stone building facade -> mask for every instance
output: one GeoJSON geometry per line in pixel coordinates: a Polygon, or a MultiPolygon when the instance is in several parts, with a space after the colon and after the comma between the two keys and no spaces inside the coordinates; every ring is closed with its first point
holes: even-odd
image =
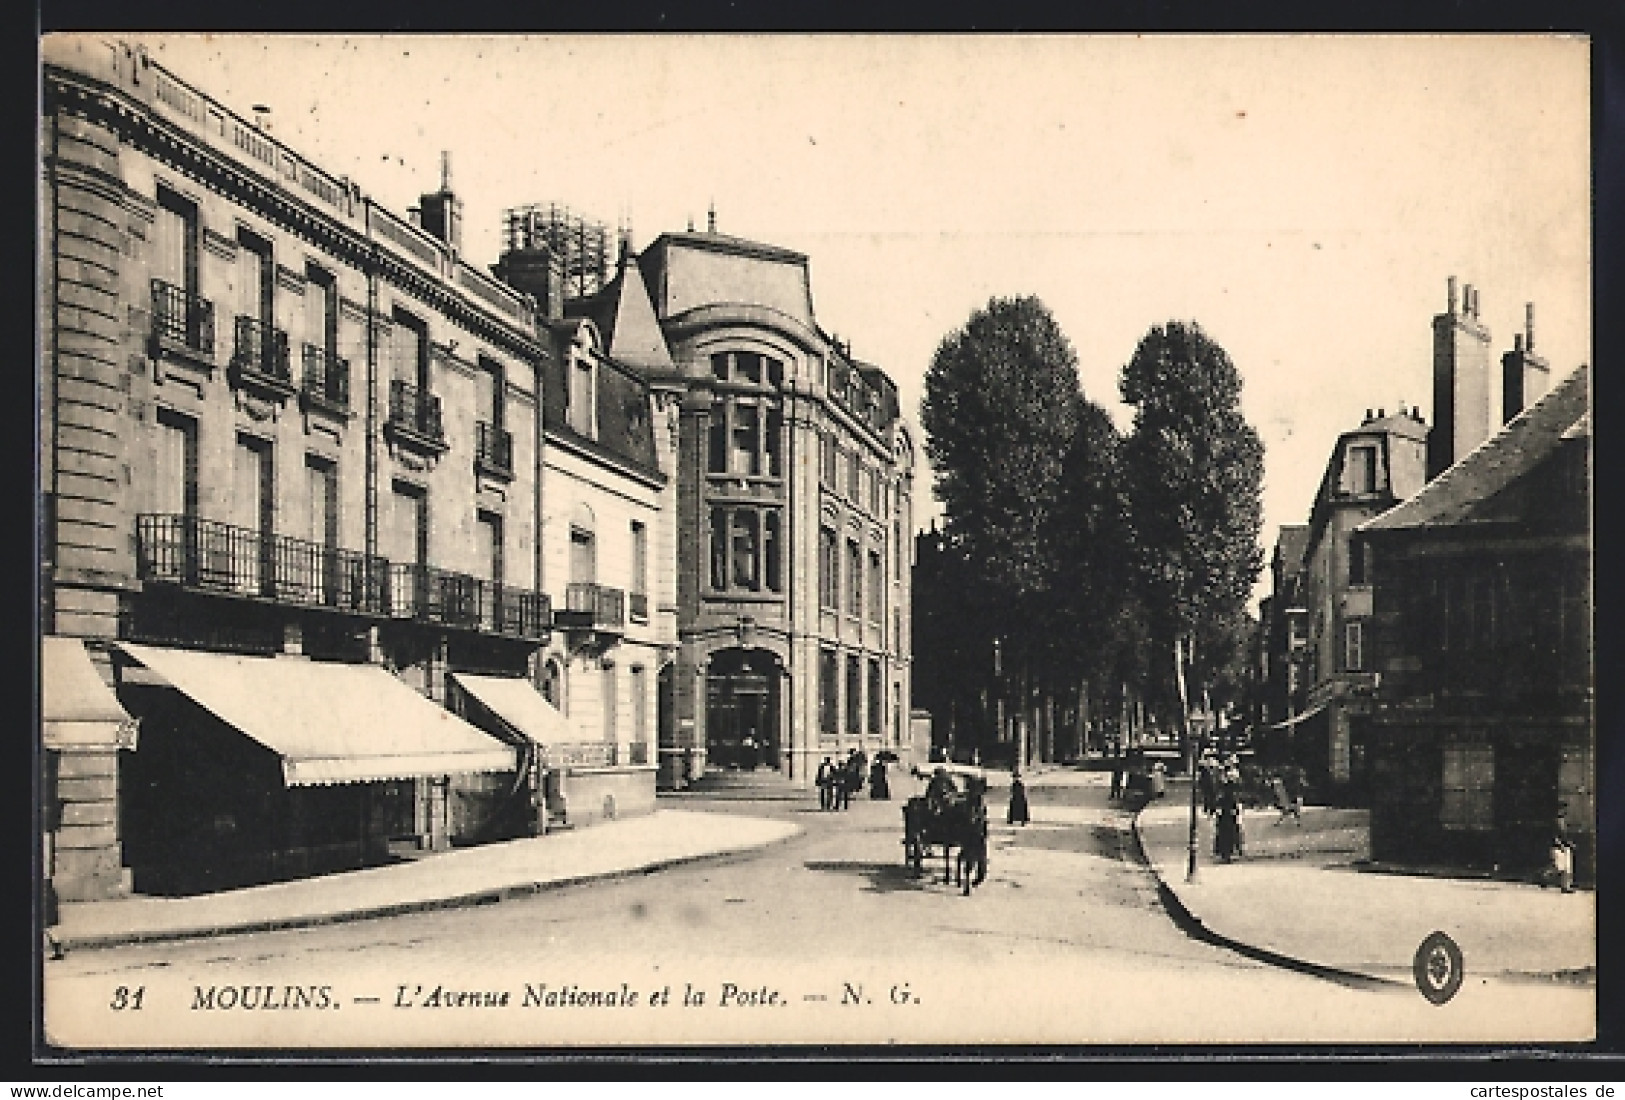
{"type": "MultiPolygon", "coordinates": [[[[611,742],[581,706],[601,760],[549,762],[542,740],[575,743],[484,705],[515,684],[546,685],[550,654],[581,654],[598,623],[575,614],[569,520],[543,504],[555,482],[560,506],[603,511],[606,575],[631,572],[633,531],[667,547],[670,487],[650,441],[635,462],[544,421],[544,390],[578,344],[598,371],[623,374],[585,334],[563,338],[543,306],[467,261],[460,248],[461,206],[447,173],[410,218],[398,217],[128,44],[82,36],[46,42],[42,114],[41,607],[44,634],[75,640],[140,725],[140,734],[43,750],[51,886],[67,901],[141,889],[187,891],[371,862],[395,844],[438,847],[545,828],[540,802],[573,765],[598,767],[628,813],[652,804],[653,766],[630,746],[653,743],[655,677],[676,646],[673,596],[624,632],[648,685],[599,695],[627,714],[611,742]],[[261,722],[325,691],[372,707],[353,723],[261,722]],[[289,693],[244,711],[257,683],[289,693]]],[[[654,436],[648,386],[604,386],[654,436]]],[[[593,791],[580,803],[589,821],[609,807],[593,791]]]]}
{"type": "MultiPolygon", "coordinates": [[[[628,251],[607,285],[566,304],[563,312],[595,319],[615,359],[631,364],[653,389],[659,415],[672,435],[676,508],[670,552],[675,558],[676,661],[659,691],[671,703],[659,721],[660,782],[681,787],[711,767],[777,770],[796,783],[808,784],[822,755],[900,747],[908,742],[910,571],[914,452],[891,379],[823,331],[813,314],[806,256],[789,250],[718,234],[713,222],[705,232],[663,233],[633,260],[628,251]]],[[[498,270],[523,271],[523,257],[506,257],[498,270]]]]}

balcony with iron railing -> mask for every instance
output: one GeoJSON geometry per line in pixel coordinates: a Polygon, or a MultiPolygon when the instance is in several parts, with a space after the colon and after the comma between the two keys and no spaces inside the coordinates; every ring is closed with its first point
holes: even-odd
{"type": "Polygon", "coordinates": [[[137,517],[137,577],[144,582],[177,585],[186,588],[370,615],[385,614],[388,576],[388,560],[344,549],[186,515],[144,514],[137,517]]]}
{"type": "Polygon", "coordinates": [[[511,480],[513,476],[513,441],[511,433],[491,423],[481,420],[476,422],[476,449],[475,456],[476,470],[488,476],[504,480],[511,480]]]}
{"type": "Polygon", "coordinates": [[[179,286],[154,277],[151,281],[152,305],[152,338],[160,349],[198,360],[212,367],[215,343],[213,303],[179,286]]]}
{"type": "Polygon", "coordinates": [[[625,595],[621,590],[591,582],[572,582],[567,585],[565,607],[558,615],[559,625],[566,630],[585,631],[617,635],[624,632],[625,620],[625,595]]]}
{"type": "Polygon", "coordinates": [[[441,401],[437,396],[397,378],[391,381],[388,416],[384,431],[396,439],[412,444],[422,450],[439,453],[447,449],[443,426],[441,401]]]}
{"type": "Polygon", "coordinates": [[[628,611],[631,622],[638,624],[645,624],[649,622],[648,595],[642,592],[633,592],[628,595],[628,611]]]}
{"type": "Polygon", "coordinates": [[[551,602],[546,594],[483,580],[473,576],[426,565],[393,563],[389,569],[389,614],[394,617],[536,641],[547,636],[552,623],[551,602]]]}
{"type": "Polygon", "coordinates": [[[235,319],[233,352],[230,365],[233,384],[252,386],[276,396],[285,396],[294,392],[287,332],[258,318],[240,315],[235,319]]]}
{"type": "Polygon", "coordinates": [[[314,405],[334,413],[346,415],[350,412],[350,367],[348,361],[314,345],[305,344],[302,352],[303,368],[301,386],[301,397],[308,407],[314,405]]]}

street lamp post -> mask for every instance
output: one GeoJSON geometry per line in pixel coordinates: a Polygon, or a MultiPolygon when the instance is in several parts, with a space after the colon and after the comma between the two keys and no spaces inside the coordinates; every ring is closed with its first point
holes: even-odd
{"type": "MultiPolygon", "coordinates": [[[[996,637],[993,641],[993,663],[996,712],[996,739],[1002,739],[1004,730],[1004,703],[1002,679],[1002,639],[996,637]]],[[[1013,774],[1019,774],[1019,751],[1013,770],[1013,774]]]]}
{"type": "Polygon", "coordinates": [[[1187,872],[1186,883],[1197,881],[1198,825],[1197,801],[1199,748],[1195,740],[1190,737],[1188,715],[1185,715],[1186,737],[1189,754],[1188,778],[1190,783],[1190,795],[1187,872]]]}

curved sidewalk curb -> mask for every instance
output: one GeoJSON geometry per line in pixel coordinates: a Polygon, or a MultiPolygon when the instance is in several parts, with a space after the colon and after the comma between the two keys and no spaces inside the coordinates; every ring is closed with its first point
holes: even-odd
{"type": "Polygon", "coordinates": [[[1261,962],[1356,988],[1375,989],[1407,988],[1406,984],[1392,979],[1338,968],[1285,954],[1236,939],[1214,929],[1188,907],[1175,888],[1166,881],[1156,862],[1150,859],[1140,828],[1140,817],[1146,807],[1142,806],[1132,817],[1132,831],[1139,859],[1150,871],[1156,881],[1159,897],[1175,923],[1189,935],[1261,962]]]}
{"type": "Polygon", "coordinates": [[[69,951],[177,941],[232,935],[316,927],[444,909],[463,908],[521,898],[591,882],[624,879],[706,861],[723,862],[742,855],[763,851],[805,834],[803,827],[791,822],[793,831],[760,842],[697,853],[674,856],[635,865],[530,882],[508,883],[451,896],[270,919],[128,932],[64,936],[51,929],[46,929],[47,954],[57,958],[69,951]]]}

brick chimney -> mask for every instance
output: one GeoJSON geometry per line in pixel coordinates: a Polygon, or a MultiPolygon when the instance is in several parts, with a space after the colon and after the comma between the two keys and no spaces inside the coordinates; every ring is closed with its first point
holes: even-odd
{"type": "Polygon", "coordinates": [[[1534,303],[1526,303],[1524,333],[1514,335],[1514,349],[1502,356],[1502,380],[1503,386],[1502,423],[1509,421],[1542,396],[1549,385],[1550,375],[1548,362],[1534,354],[1534,303]]]}
{"type": "Polygon", "coordinates": [[[450,153],[443,150],[441,157],[442,176],[440,190],[420,196],[421,224],[423,229],[447,245],[454,254],[460,252],[461,237],[462,204],[451,189],[450,153]]]}
{"type": "Polygon", "coordinates": [[[1448,280],[1447,310],[1433,318],[1433,423],[1427,437],[1427,477],[1430,481],[1489,436],[1491,423],[1490,333],[1479,320],[1479,291],[1470,284],[1462,285],[1458,304],[1457,281],[1453,276],[1448,280]]]}

